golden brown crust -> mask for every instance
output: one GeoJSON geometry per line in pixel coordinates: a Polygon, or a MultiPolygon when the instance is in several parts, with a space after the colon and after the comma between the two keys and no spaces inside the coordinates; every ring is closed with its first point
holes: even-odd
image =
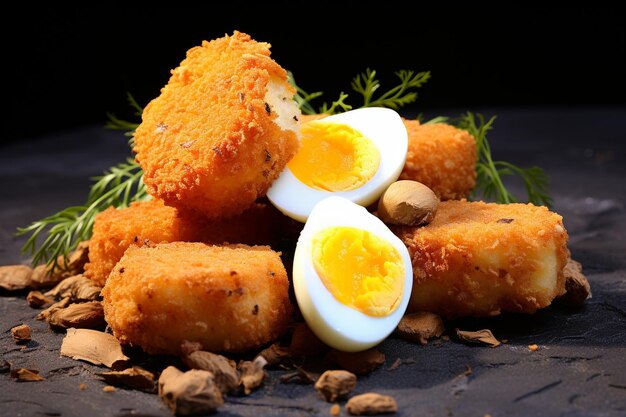
{"type": "Polygon", "coordinates": [[[414,281],[409,311],[429,311],[451,318],[463,316],[492,316],[504,311],[531,313],[550,304],[553,299],[564,293],[564,279],[562,271],[568,257],[567,244],[568,235],[563,226],[562,217],[544,207],[538,207],[531,204],[515,204],[501,205],[481,202],[447,201],[441,203],[433,222],[424,227],[392,227],[393,231],[400,237],[408,248],[413,263],[414,281]]]}
{"type": "Polygon", "coordinates": [[[265,246],[234,245],[222,247],[196,243],[162,243],[153,247],[130,247],[112,272],[102,292],[105,317],[115,335],[122,343],[141,346],[148,353],[179,354],[182,341],[200,342],[204,350],[216,352],[239,352],[257,348],[279,337],[287,326],[292,310],[288,295],[289,283],[285,269],[278,253],[265,246]]]}
{"type": "Polygon", "coordinates": [[[168,83],[161,91],[160,96],[150,102],[143,112],[142,121],[135,134],[137,159],[145,173],[144,179],[149,193],[164,200],[170,205],[180,208],[192,209],[212,218],[228,217],[241,213],[266,191],[298,149],[298,139],[294,131],[281,129],[275,122],[277,115],[266,103],[265,98],[270,80],[278,81],[292,96],[295,91],[288,83],[286,71],[270,58],[270,44],[255,41],[245,34],[235,31],[233,35],[220,38],[190,49],[185,60],[174,70],[168,83]]]}
{"type": "Polygon", "coordinates": [[[146,241],[154,243],[181,241],[195,241],[220,244],[224,242],[254,244],[272,244],[276,238],[277,226],[282,216],[271,204],[256,203],[238,216],[223,220],[210,220],[190,212],[182,212],[172,207],[166,206],[160,199],[142,202],[133,202],[130,207],[122,209],[109,208],[96,216],[90,245],[89,260],[85,267],[85,275],[103,287],[110,272],[130,245],[144,245],[146,241]]]}
{"type": "Polygon", "coordinates": [[[438,197],[443,200],[466,198],[474,187],[476,182],[476,173],[475,169],[477,158],[475,140],[468,132],[443,123],[421,125],[417,120],[403,119],[408,133],[408,150],[405,165],[399,179],[413,180],[423,183],[433,190],[438,197]]]}

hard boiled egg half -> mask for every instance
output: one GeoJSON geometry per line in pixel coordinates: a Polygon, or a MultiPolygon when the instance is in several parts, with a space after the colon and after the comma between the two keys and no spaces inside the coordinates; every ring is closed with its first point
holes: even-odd
{"type": "Polygon", "coordinates": [[[365,350],[378,344],[394,330],[407,309],[412,287],[412,266],[407,248],[389,229],[385,224],[361,206],[342,197],[332,196],[319,201],[312,210],[298,240],[294,257],[293,280],[295,295],[302,314],[309,327],[324,343],[336,349],[351,352],[365,350]]]}
{"type": "Polygon", "coordinates": [[[288,216],[301,222],[305,222],[316,203],[331,195],[337,195],[363,206],[367,206],[375,202],[386,188],[399,177],[405,162],[408,145],[407,132],[399,114],[392,109],[372,107],[353,110],[301,124],[301,144],[300,149],[268,191],[266,196],[278,209],[288,216]]]}

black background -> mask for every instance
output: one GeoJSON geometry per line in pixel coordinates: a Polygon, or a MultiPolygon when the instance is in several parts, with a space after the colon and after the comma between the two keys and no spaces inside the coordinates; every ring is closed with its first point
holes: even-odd
{"type": "Polygon", "coordinates": [[[343,90],[349,93],[351,77],[369,67],[377,70],[385,88],[394,84],[394,71],[401,69],[430,70],[434,78],[422,89],[413,110],[420,111],[451,107],[472,109],[483,106],[606,106],[625,105],[625,13],[619,8],[486,6],[477,3],[475,7],[425,6],[417,2],[287,2],[244,2],[238,1],[189,7],[142,5],[133,7],[111,4],[95,6],[22,6],[4,18],[11,21],[13,28],[4,27],[4,96],[9,110],[3,113],[2,136],[4,141],[22,140],[58,130],[106,121],[106,111],[131,119],[132,113],[125,100],[126,91],[132,93],[142,105],[156,96],[189,48],[237,29],[272,44],[272,56],[285,68],[292,71],[301,87],[311,91],[323,90],[328,101],[343,90]]]}

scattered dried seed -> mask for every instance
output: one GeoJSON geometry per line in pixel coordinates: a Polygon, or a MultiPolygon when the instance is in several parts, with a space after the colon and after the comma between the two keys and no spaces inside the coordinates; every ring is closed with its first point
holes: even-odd
{"type": "Polygon", "coordinates": [[[340,408],[339,404],[333,404],[330,408],[330,415],[335,417],[340,415],[340,408]]]}
{"type": "Polygon", "coordinates": [[[240,362],[238,367],[241,374],[239,384],[243,389],[245,395],[249,395],[252,391],[261,385],[265,377],[265,372],[264,368],[268,361],[264,357],[259,355],[252,361],[244,361],[240,362]]]}
{"type": "Polygon", "coordinates": [[[70,357],[77,360],[83,360],[98,365],[104,365],[113,369],[119,369],[125,365],[129,359],[122,351],[120,343],[113,335],[89,329],[80,329],[68,328],[67,334],[63,340],[60,351],[61,355],[70,357]]]}
{"type": "Polygon", "coordinates": [[[39,291],[35,290],[29,292],[26,299],[30,307],[35,308],[39,308],[54,301],[52,298],[46,296],[39,291]]]}
{"type": "Polygon", "coordinates": [[[191,370],[184,373],[172,366],[168,366],[162,373],[158,381],[158,395],[171,411],[180,416],[213,413],[224,404],[222,394],[214,382],[212,373],[204,370],[191,370]]]}
{"type": "Polygon", "coordinates": [[[566,293],[557,299],[557,301],[567,306],[576,307],[583,305],[586,299],[592,297],[590,285],[586,277],[582,272],[582,265],[578,262],[569,258],[563,272],[565,279],[565,285],[566,293]]]}
{"type": "Polygon", "coordinates": [[[346,405],[346,409],[350,415],[373,415],[387,413],[393,413],[397,412],[397,405],[395,400],[393,397],[374,393],[365,393],[351,398],[346,405]]]}
{"type": "Polygon", "coordinates": [[[99,376],[107,383],[114,386],[130,388],[147,392],[154,392],[156,387],[154,375],[153,373],[139,367],[134,367],[119,371],[113,371],[98,373],[95,374],[99,376]]]}
{"type": "Polygon", "coordinates": [[[324,398],[328,402],[333,402],[348,395],[356,386],[357,379],[356,375],[350,372],[342,370],[328,370],[322,374],[315,384],[315,388],[324,398]]]}
{"type": "Polygon", "coordinates": [[[103,305],[98,301],[89,301],[91,302],[72,304],[63,309],[59,309],[49,316],[48,323],[53,327],[59,329],[76,328],[103,329],[107,326],[104,317],[103,305]]]}
{"type": "Polygon", "coordinates": [[[116,388],[112,386],[108,385],[104,387],[103,386],[102,391],[108,393],[116,391],[116,388]]]}
{"type": "Polygon", "coordinates": [[[18,343],[22,343],[27,342],[31,340],[31,328],[25,324],[20,325],[16,326],[11,329],[11,333],[14,340],[18,343]]]}
{"type": "Polygon", "coordinates": [[[52,289],[45,293],[46,296],[58,299],[69,297],[72,302],[81,301],[90,301],[97,300],[100,295],[101,287],[95,284],[91,279],[79,274],[65,279],[60,282],[52,289]]]}
{"type": "Polygon", "coordinates": [[[79,389],[80,391],[84,391],[87,387],[87,385],[83,383],[79,384],[79,389]]]}
{"type": "Polygon", "coordinates": [[[0,266],[0,289],[3,289],[7,291],[21,291],[32,287],[32,282],[31,278],[34,270],[30,267],[25,265],[13,265],[11,266],[0,266]]]}
{"type": "Polygon", "coordinates": [[[42,381],[46,378],[41,377],[38,370],[20,368],[18,369],[13,369],[9,372],[11,377],[23,382],[33,382],[42,381]]]}
{"type": "Polygon", "coordinates": [[[365,351],[352,353],[350,352],[344,352],[335,350],[331,350],[326,357],[326,358],[331,364],[338,365],[338,367],[358,375],[362,375],[367,374],[383,364],[385,360],[385,355],[377,349],[370,349],[365,351]]]}
{"type": "Polygon", "coordinates": [[[464,340],[472,342],[479,342],[484,343],[488,345],[493,348],[498,346],[502,343],[497,340],[489,329],[484,329],[476,331],[462,331],[457,328],[456,331],[458,337],[464,340]]]}
{"type": "Polygon", "coordinates": [[[441,336],[445,329],[441,317],[433,313],[427,312],[415,312],[417,313],[406,314],[400,321],[396,329],[396,334],[397,334],[404,339],[426,345],[429,339],[441,336]]]}
{"type": "Polygon", "coordinates": [[[528,345],[528,349],[533,352],[538,350],[539,348],[540,347],[536,344],[530,344],[532,345],[528,345]]]}
{"type": "Polygon", "coordinates": [[[239,377],[237,373],[235,362],[221,355],[205,351],[194,351],[187,355],[183,356],[183,360],[188,367],[192,369],[198,369],[208,371],[213,374],[215,383],[223,394],[234,391],[239,386],[239,377]]]}

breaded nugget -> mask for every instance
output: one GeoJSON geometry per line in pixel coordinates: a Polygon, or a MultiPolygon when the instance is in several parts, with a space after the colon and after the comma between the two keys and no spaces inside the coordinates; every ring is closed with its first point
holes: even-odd
{"type": "Polygon", "coordinates": [[[278,253],[265,246],[250,246],[240,245],[225,247],[194,243],[175,242],[159,244],[154,247],[130,247],[113,270],[102,292],[105,317],[115,336],[124,344],[138,345],[148,353],[179,354],[181,343],[185,340],[201,343],[204,350],[215,352],[240,352],[257,348],[279,337],[286,328],[292,311],[288,293],[289,283],[285,269],[278,253]]]}
{"type": "Polygon", "coordinates": [[[256,203],[238,216],[224,220],[210,220],[190,212],[183,212],[165,205],[162,200],[153,200],[132,203],[130,207],[122,209],[109,208],[96,216],[90,243],[89,262],[85,267],[85,274],[99,285],[104,285],[110,272],[130,245],[142,245],[147,241],[154,243],[181,241],[196,241],[210,243],[220,243],[270,244],[274,242],[276,230],[275,219],[282,215],[270,204],[256,203]]]}
{"type": "Polygon", "coordinates": [[[393,227],[393,231],[400,237],[408,248],[412,259],[414,278],[412,293],[408,311],[429,311],[451,318],[466,316],[493,316],[503,311],[531,313],[550,304],[554,298],[565,292],[563,270],[568,258],[567,233],[563,226],[562,217],[543,206],[539,207],[531,204],[514,204],[502,205],[491,203],[459,201],[447,201],[440,204],[433,222],[424,227],[393,227]]]}
{"type": "Polygon", "coordinates": [[[416,120],[403,119],[408,133],[408,150],[404,168],[399,179],[412,180],[420,182],[430,187],[441,200],[458,199],[467,197],[476,184],[476,165],[477,159],[475,139],[468,132],[443,123],[429,124],[422,125],[416,120]]]}
{"type": "Polygon", "coordinates": [[[233,217],[252,205],[257,198],[264,195],[269,187],[296,152],[299,144],[297,135],[300,111],[293,98],[295,90],[288,82],[286,71],[270,57],[270,44],[253,41],[249,35],[235,31],[233,35],[210,41],[189,50],[186,57],[173,72],[168,84],[161,90],[161,94],[147,105],[142,115],[142,122],[134,134],[136,158],[145,173],[144,180],[149,193],[175,207],[194,210],[212,218],[233,217]]]}

